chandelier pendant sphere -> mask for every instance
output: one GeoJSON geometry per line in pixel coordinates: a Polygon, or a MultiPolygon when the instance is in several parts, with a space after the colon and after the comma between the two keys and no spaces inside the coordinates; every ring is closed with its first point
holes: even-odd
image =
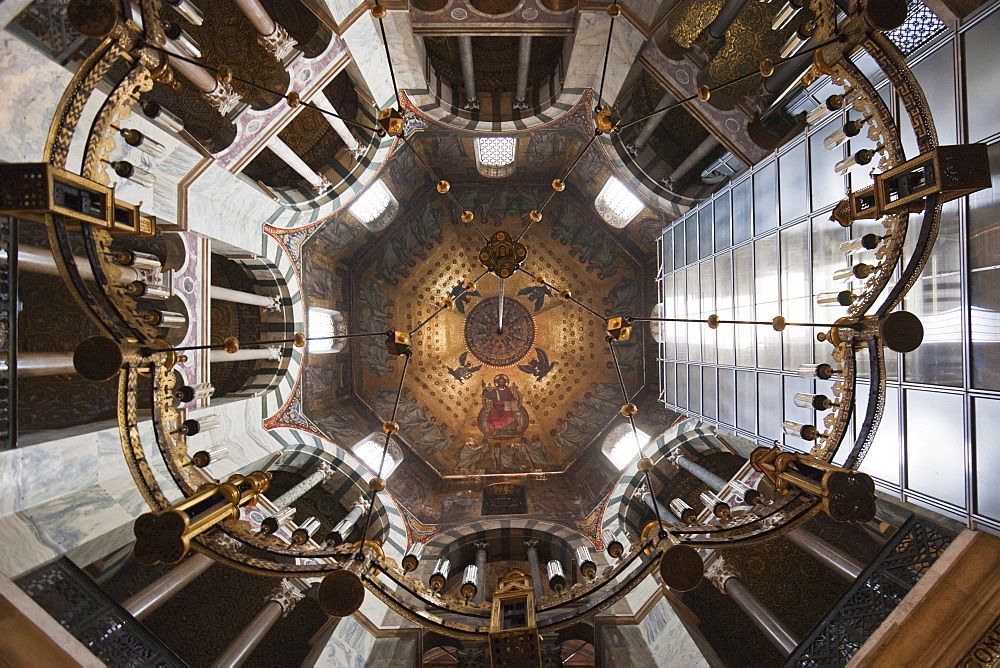
{"type": "Polygon", "coordinates": [[[527,256],[526,247],[520,243],[510,234],[502,230],[495,233],[481,250],[479,254],[480,261],[487,270],[501,278],[508,278],[516,272],[527,256]]]}

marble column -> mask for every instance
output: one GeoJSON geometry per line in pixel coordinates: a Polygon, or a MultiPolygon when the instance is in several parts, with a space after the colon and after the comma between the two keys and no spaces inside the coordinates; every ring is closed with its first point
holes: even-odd
{"type": "Polygon", "coordinates": [[[211,363],[258,360],[264,360],[279,361],[282,356],[281,348],[277,346],[270,346],[263,348],[245,349],[241,349],[234,353],[228,353],[224,350],[211,350],[209,354],[209,359],[211,363]]]}
{"type": "Polygon", "coordinates": [[[674,524],[681,524],[680,519],[670,510],[656,499],[644,483],[637,490],[643,501],[654,513],[660,520],[674,524]]]}
{"type": "Polygon", "coordinates": [[[526,110],[529,106],[526,99],[527,93],[527,82],[531,51],[532,41],[532,36],[528,35],[522,35],[519,39],[519,44],[516,83],[513,105],[513,109],[518,110],[526,110]]]}
{"type": "Polygon", "coordinates": [[[269,596],[260,612],[250,623],[227,647],[212,664],[213,668],[236,668],[246,660],[280,618],[287,615],[304,596],[303,592],[288,580],[282,580],[276,590],[269,596]]]}
{"type": "Polygon", "coordinates": [[[705,576],[721,592],[730,597],[782,654],[787,657],[798,645],[800,641],[784,623],[751,592],[739,578],[736,573],[722,558],[717,556],[707,568],[705,576]]]}
{"type": "Polygon", "coordinates": [[[250,305],[259,306],[269,311],[279,311],[281,307],[281,297],[277,295],[268,296],[234,290],[214,285],[210,286],[210,298],[225,301],[250,305]]]}
{"type": "Polygon", "coordinates": [[[316,471],[304,479],[299,483],[280,496],[273,500],[272,503],[278,510],[291,506],[308,491],[334,475],[335,471],[327,462],[323,461],[319,465],[316,471]]]}
{"type": "MultiPolygon", "coordinates": [[[[170,66],[194,85],[200,91],[210,104],[220,115],[224,116],[234,109],[241,101],[240,96],[230,84],[219,81],[207,70],[180,58],[171,55],[167,57],[170,66]]],[[[185,56],[184,50],[168,41],[165,45],[168,50],[174,50],[178,55],[185,56]]]]}
{"type": "Polygon", "coordinates": [[[692,474],[707,485],[714,492],[720,492],[729,482],[686,457],[675,449],[674,453],[669,458],[670,461],[680,468],[684,469],[692,474]]]}
{"type": "Polygon", "coordinates": [[[288,64],[284,62],[297,45],[297,41],[290,37],[287,31],[273,20],[258,0],[235,0],[235,3],[259,33],[258,42],[280,62],[288,64]]]}
{"type": "Polygon", "coordinates": [[[749,0],[727,0],[718,14],[708,26],[705,31],[708,37],[714,40],[721,40],[732,25],[749,0]]]}
{"type": "MultiPolygon", "coordinates": [[[[642,148],[666,116],[667,110],[654,115],[647,119],[638,136],[634,141],[627,145],[627,149],[633,156],[642,148]]],[[[667,90],[660,99],[655,108],[660,109],[673,104],[677,101],[675,96],[667,90]]]]}
{"type": "Polygon", "coordinates": [[[322,110],[328,112],[322,115],[345,143],[347,147],[354,157],[357,158],[364,153],[364,149],[350,131],[348,127],[342,119],[329,114],[339,114],[327,97],[323,91],[319,91],[310,101],[322,110]]]}
{"type": "Polygon", "coordinates": [[[772,95],[779,95],[799,77],[806,71],[813,61],[813,52],[805,52],[797,55],[785,62],[775,66],[774,74],[764,80],[763,90],[772,95]]]}
{"type": "MultiPolygon", "coordinates": [[[[41,353],[37,352],[17,352],[17,377],[40,377],[67,374],[75,374],[76,370],[73,363],[73,352],[65,352],[41,353]]],[[[4,369],[8,369],[8,359],[5,352],[0,357],[0,364],[4,369]]]]}
{"type": "Polygon", "coordinates": [[[471,40],[471,36],[458,36],[461,67],[465,92],[465,100],[461,108],[468,110],[476,110],[480,107],[475,85],[474,69],[471,40]]]}
{"type": "Polygon", "coordinates": [[[855,558],[800,526],[785,534],[791,542],[832,570],[835,574],[849,582],[854,582],[860,575],[864,569],[864,564],[855,558]]]}
{"type": "Polygon", "coordinates": [[[728,30],[733,24],[749,0],[727,0],[715,18],[698,36],[692,45],[693,49],[701,62],[702,69],[698,79],[710,84],[707,78],[708,68],[715,57],[726,44],[725,35],[728,30]]]}
{"type": "MultiPolygon", "coordinates": [[[[136,619],[142,621],[165,603],[216,562],[210,556],[200,553],[196,553],[183,562],[123,602],[122,607],[136,619]]],[[[212,542],[229,549],[239,549],[242,544],[225,534],[219,533],[212,537],[212,542]]]]}
{"type": "MultiPolygon", "coordinates": [[[[18,247],[18,271],[58,276],[60,272],[50,251],[46,249],[23,245],[18,247]]],[[[78,256],[74,258],[77,269],[82,278],[86,280],[95,280],[88,258],[78,256]]],[[[142,280],[143,276],[133,267],[120,266],[121,276],[119,282],[128,283],[138,280],[142,280]]]]}
{"type": "Polygon", "coordinates": [[[477,549],[475,563],[477,570],[477,592],[473,600],[474,603],[482,603],[484,599],[485,589],[485,574],[488,554],[487,556],[488,542],[481,542],[473,544],[477,549]]]}
{"type": "Polygon", "coordinates": [[[284,142],[276,134],[267,143],[267,147],[273,151],[277,156],[307,181],[315,192],[320,195],[332,188],[332,184],[323,176],[319,174],[310,167],[284,142]]]}
{"type": "Polygon", "coordinates": [[[160,607],[212,565],[216,563],[214,559],[202,553],[196,553],[152,583],[122,603],[122,607],[137,620],[141,621],[160,607]]]}
{"type": "Polygon", "coordinates": [[[697,164],[706,158],[713,150],[721,144],[715,136],[710,134],[673,170],[666,180],[671,185],[675,184],[680,180],[697,164]]]}
{"type": "MultiPolygon", "coordinates": [[[[855,558],[799,526],[786,534],[789,539],[804,551],[827,566],[839,576],[852,582],[864,571],[864,565],[855,558]]],[[[670,458],[678,467],[687,470],[707,485],[713,492],[719,492],[729,483],[725,480],[676,451],[670,458]]]]}
{"type": "Polygon", "coordinates": [[[531,576],[532,586],[536,600],[542,598],[544,594],[544,590],[542,586],[542,580],[544,576],[540,568],[539,559],[537,551],[538,540],[529,540],[524,542],[526,550],[526,554],[529,565],[529,575],[531,576]]]}

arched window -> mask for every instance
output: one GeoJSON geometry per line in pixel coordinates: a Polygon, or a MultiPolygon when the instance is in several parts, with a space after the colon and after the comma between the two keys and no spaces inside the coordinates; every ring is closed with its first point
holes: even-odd
{"type": "Polygon", "coordinates": [[[501,178],[509,176],[515,171],[516,163],[516,139],[512,137],[480,137],[475,140],[475,149],[477,169],[481,175],[490,178],[501,178]]]}
{"type": "Polygon", "coordinates": [[[381,466],[381,478],[387,479],[402,460],[402,454],[398,446],[390,441],[385,457],[384,465],[382,465],[382,457],[385,440],[385,434],[379,431],[369,435],[353,446],[352,451],[365,465],[373,474],[378,475],[381,466]]]}
{"type": "Polygon", "coordinates": [[[624,228],[643,208],[643,202],[635,195],[617,178],[612,175],[608,180],[598,195],[595,200],[595,208],[604,220],[614,228],[624,228]]]}
{"type": "Polygon", "coordinates": [[[650,435],[637,428],[636,433],[639,439],[638,445],[632,430],[631,424],[627,422],[614,427],[607,435],[602,446],[602,451],[619,471],[623,470],[632,462],[638,459],[640,447],[645,448],[651,439],[650,435]]]}
{"type": "Polygon", "coordinates": [[[344,347],[344,339],[324,338],[325,337],[340,336],[346,334],[346,324],[343,315],[338,311],[317,307],[309,307],[307,313],[307,328],[309,340],[307,349],[310,354],[337,353],[342,351],[344,347]]]}
{"type": "Polygon", "coordinates": [[[350,214],[372,232],[379,232],[388,225],[398,211],[399,206],[398,202],[382,179],[378,179],[369,186],[348,208],[350,214]]]}

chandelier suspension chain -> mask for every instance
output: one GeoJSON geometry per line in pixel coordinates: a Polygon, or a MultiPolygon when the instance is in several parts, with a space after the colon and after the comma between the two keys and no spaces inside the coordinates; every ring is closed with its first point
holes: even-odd
{"type": "Polygon", "coordinates": [[[604,57],[600,87],[597,101],[599,108],[603,103],[603,93],[610,50],[613,31],[616,17],[620,12],[618,0],[614,0],[611,7],[607,8],[610,17],[609,30],[604,57]],[[613,7],[617,11],[611,11],[613,7]]]}
{"type": "MultiPolygon", "coordinates": [[[[571,165],[560,180],[565,183],[565,182],[573,172],[586,152],[599,136],[596,132],[579,153],[571,165]]],[[[548,195],[541,205],[537,210],[541,214],[557,192],[553,189],[548,195]]],[[[528,223],[515,240],[519,242],[534,222],[529,215],[528,223]]]]}
{"type": "MultiPolygon", "coordinates": [[[[688,97],[639,117],[618,127],[619,132],[632,126],[643,122],[653,117],[676,108],[699,98],[699,94],[697,93],[688,97]]],[[[773,66],[776,67],[791,60],[799,58],[804,55],[816,51],[832,44],[845,41],[843,37],[838,35],[827,41],[809,48],[802,50],[787,58],[780,58],[773,62],[773,66]]],[[[718,91],[746,80],[755,76],[763,76],[757,69],[746,74],[713,87],[704,86],[710,92],[718,91]]]]}
{"type": "MultiPolygon", "coordinates": [[[[363,552],[375,506],[378,490],[373,487],[370,491],[369,504],[358,550],[355,556],[355,561],[361,561],[365,558],[363,552]]],[[[392,412],[389,423],[394,423],[397,413],[408,366],[412,354],[408,351],[404,356],[404,364],[402,369],[392,412]]],[[[386,429],[386,436],[383,448],[382,456],[377,475],[377,479],[382,479],[382,471],[392,434],[386,429]]]]}
{"type": "MultiPolygon", "coordinates": [[[[607,336],[606,340],[610,349],[622,392],[624,405],[628,405],[630,402],[618,358],[616,353],[613,339],[607,336]]],[[[637,428],[634,419],[634,415],[627,415],[638,451],[639,460],[641,464],[643,456],[642,449],[642,445],[639,440],[637,428]]],[[[662,525],[663,520],[660,516],[658,504],[654,503],[653,508],[657,523],[659,536],[662,537],[667,534],[662,525]]],[[[653,489],[650,477],[649,470],[643,471],[646,484],[650,494],[653,495],[653,489]]]]}
{"type": "Polygon", "coordinates": [[[380,5],[379,0],[375,0],[374,11],[382,10],[378,18],[382,41],[386,55],[393,91],[396,98],[397,106],[401,111],[402,105],[391,59],[390,50],[388,46],[386,32],[384,27],[383,18],[385,12],[384,8],[380,5]]]}
{"type": "MultiPolygon", "coordinates": [[[[363,129],[372,134],[376,133],[376,128],[364,124],[357,121],[326,110],[312,103],[299,99],[296,92],[282,93],[243,78],[231,73],[232,79],[252,88],[283,98],[290,103],[294,100],[298,100],[297,104],[307,107],[329,116],[340,119],[343,123],[363,129]]],[[[201,68],[218,78],[220,67],[214,67],[155,45],[146,43],[145,47],[171,57],[201,68]]]]}
{"type": "MultiPolygon", "coordinates": [[[[404,135],[399,135],[404,143],[413,153],[417,160],[429,175],[434,182],[440,182],[439,178],[431,167],[419,154],[404,135]]],[[[450,189],[445,193],[454,204],[460,213],[464,213],[465,209],[457,199],[451,192],[450,189]]],[[[484,241],[489,241],[489,239],[478,226],[473,218],[470,222],[484,241]]]]}
{"type": "MultiPolygon", "coordinates": [[[[566,295],[565,299],[574,303],[601,320],[606,322],[607,318],[595,311],[578,300],[570,293],[566,295]]],[[[564,291],[560,291],[557,287],[553,285],[544,279],[541,279],[543,284],[559,293],[561,298],[564,291]]],[[[518,270],[537,280],[537,277],[524,269],[519,267],[518,270]]]]}
{"type": "MultiPolygon", "coordinates": [[[[830,328],[834,327],[841,328],[859,329],[860,325],[856,323],[808,323],[784,322],[780,324],[787,326],[796,326],[830,328]]],[[[629,321],[656,322],[673,322],[696,323],[708,324],[706,319],[672,318],[629,317],[629,321]]],[[[774,321],[751,321],[721,320],[713,321],[719,324],[769,325],[774,326],[774,321]]]]}
{"type": "MultiPolygon", "coordinates": [[[[416,328],[409,332],[409,335],[412,336],[417,333],[420,329],[441,312],[449,307],[445,305],[440,305],[438,309],[419,324],[416,328]]],[[[465,295],[465,294],[471,290],[467,287],[463,286],[462,291],[455,296],[454,299],[458,299],[465,295]]],[[[490,271],[485,271],[477,277],[474,282],[477,283],[490,271]]]]}

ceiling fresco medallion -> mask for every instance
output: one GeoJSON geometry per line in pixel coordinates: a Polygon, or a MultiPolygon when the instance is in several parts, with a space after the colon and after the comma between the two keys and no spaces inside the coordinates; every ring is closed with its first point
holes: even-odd
{"type": "Polygon", "coordinates": [[[489,367],[505,367],[515,364],[531,351],[535,338],[535,324],[532,315],[520,301],[508,297],[504,299],[503,330],[500,329],[499,312],[499,296],[493,296],[481,300],[470,309],[465,321],[464,330],[465,343],[472,355],[489,367]]]}

